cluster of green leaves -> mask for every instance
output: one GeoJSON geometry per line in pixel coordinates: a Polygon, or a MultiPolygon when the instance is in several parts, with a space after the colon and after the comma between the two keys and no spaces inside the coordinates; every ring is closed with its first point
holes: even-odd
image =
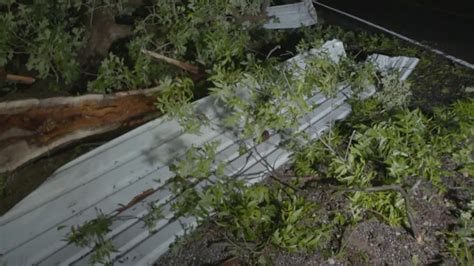
{"type": "Polygon", "coordinates": [[[363,189],[386,185],[399,185],[403,187],[406,183],[406,178],[412,176],[425,178],[439,188],[441,192],[446,191],[440,177],[446,172],[442,168],[442,156],[449,156],[457,165],[456,170],[465,176],[473,176],[472,167],[474,156],[473,144],[474,128],[474,104],[472,99],[456,102],[452,107],[438,109],[430,119],[419,110],[399,109],[390,115],[383,111],[384,107],[376,97],[355,105],[355,115],[340,127],[335,129],[329,134],[311,145],[306,147],[295,155],[295,170],[298,175],[318,175],[324,178],[336,179],[340,184],[361,191],[351,192],[350,199],[352,213],[355,220],[361,219],[366,211],[372,213],[393,225],[402,224],[406,218],[406,211],[403,197],[397,191],[379,192],[367,192],[363,189]]]}
{"type": "Polygon", "coordinates": [[[442,108],[435,109],[435,117],[438,127],[436,128],[438,137],[437,140],[440,146],[442,146],[444,153],[451,155],[453,160],[457,165],[457,171],[465,176],[474,176],[474,99],[471,99],[455,102],[449,110],[445,110],[442,108]]]}
{"type": "MultiPolygon", "coordinates": [[[[106,236],[111,231],[111,227],[114,222],[123,218],[113,214],[105,214],[99,211],[99,213],[95,219],[86,221],[84,224],[80,225],[71,226],[65,240],[79,247],[88,247],[93,249],[89,262],[92,265],[98,264],[111,265],[111,254],[118,251],[113,244],[111,239],[106,236]]],[[[163,211],[163,205],[152,203],[148,204],[148,210],[147,214],[141,217],[128,217],[128,219],[138,219],[143,222],[150,232],[154,232],[157,222],[165,218],[163,211]]],[[[56,229],[60,230],[64,229],[66,226],[61,225],[56,229]]]]}
{"type": "Polygon", "coordinates": [[[406,216],[403,198],[396,191],[371,193],[364,192],[363,189],[384,185],[404,185],[406,177],[417,176],[426,178],[442,189],[441,174],[440,149],[436,147],[436,143],[432,140],[429,121],[419,110],[402,110],[387,120],[366,125],[358,124],[353,129],[353,135],[347,135],[339,136],[339,130],[335,131],[327,137],[305,148],[295,156],[295,165],[297,173],[301,175],[313,174],[317,169],[324,178],[333,178],[350,188],[360,189],[361,191],[353,192],[350,197],[351,201],[351,207],[355,220],[362,218],[363,213],[367,210],[382,216],[393,225],[403,223],[406,216]]]}
{"type": "MultiPolygon", "coordinates": [[[[153,35],[142,31],[143,24],[137,23],[132,40],[127,44],[129,60],[125,60],[125,57],[109,53],[108,57],[101,62],[96,79],[89,82],[87,90],[91,92],[106,93],[117,91],[145,88],[155,84],[159,74],[166,73],[170,71],[163,71],[163,65],[159,64],[153,63],[150,57],[140,51],[150,47],[153,40],[153,35]]],[[[162,82],[167,84],[166,80],[162,82]]]]}
{"type": "Polygon", "coordinates": [[[224,103],[230,109],[229,114],[224,120],[225,126],[232,128],[242,128],[240,136],[243,140],[250,139],[255,139],[257,143],[262,141],[263,132],[270,129],[276,131],[281,131],[297,127],[298,118],[313,108],[306,103],[305,98],[311,95],[315,91],[316,87],[305,86],[303,82],[292,77],[289,72],[278,68],[273,65],[258,65],[256,64],[244,71],[235,72],[228,75],[225,73],[218,73],[211,78],[215,86],[211,90],[211,94],[224,103]],[[241,77],[236,84],[235,77],[241,77]]]}
{"type": "Polygon", "coordinates": [[[472,240],[474,237],[474,200],[471,200],[468,205],[468,209],[461,212],[460,219],[460,228],[452,232],[447,232],[448,240],[447,250],[456,258],[460,265],[471,265],[474,263],[473,254],[472,240]]]}
{"type": "MultiPolygon", "coordinates": [[[[296,196],[292,189],[271,188],[261,185],[247,187],[233,177],[226,177],[223,170],[225,165],[215,161],[217,143],[210,146],[205,145],[201,150],[195,147],[191,148],[183,159],[174,164],[171,169],[176,175],[171,184],[175,193],[179,196],[173,207],[177,215],[193,215],[199,217],[204,221],[208,219],[231,234],[226,236],[232,246],[241,251],[250,252],[249,246],[258,251],[270,243],[290,251],[309,249],[323,245],[327,241],[329,233],[328,227],[318,223],[318,217],[311,218],[316,224],[311,228],[299,225],[305,222],[310,209],[314,209],[311,204],[296,196]]],[[[289,66],[281,67],[272,61],[261,62],[254,59],[249,60],[244,69],[221,66],[214,69],[214,74],[210,78],[214,85],[210,90],[210,94],[219,102],[228,108],[227,116],[223,120],[225,126],[233,130],[242,141],[252,140],[258,143],[264,140],[264,131],[281,132],[290,139],[297,134],[298,120],[314,108],[307,103],[307,99],[320,91],[320,86],[326,86],[327,90],[322,93],[329,97],[333,97],[344,77],[357,82],[362,87],[362,78],[376,76],[371,65],[358,64],[349,60],[343,62],[341,67],[327,56],[315,55],[308,59],[308,68],[296,69],[289,66]],[[331,84],[323,83],[317,78],[326,75],[331,84]],[[296,70],[301,75],[293,75],[296,70]]],[[[194,114],[187,113],[188,118],[194,114]]]]}
{"type": "Polygon", "coordinates": [[[66,25],[51,25],[48,20],[42,20],[39,24],[34,27],[38,30],[38,33],[27,51],[30,55],[29,59],[26,65],[28,69],[38,71],[38,78],[46,78],[51,75],[57,79],[55,80],[63,79],[67,85],[78,79],[80,74],[79,65],[77,58],[77,53],[84,43],[84,30],[81,28],[73,28],[70,32],[65,34],[66,25]]]}
{"type": "MultiPolygon", "coordinates": [[[[26,65],[27,69],[37,72],[37,77],[43,79],[53,77],[58,82],[63,82],[67,84],[72,84],[80,78],[81,71],[78,59],[79,53],[86,43],[85,21],[89,21],[93,16],[94,11],[100,8],[107,8],[115,14],[129,14],[133,9],[126,0],[113,1],[109,0],[103,0],[43,1],[39,0],[29,1],[19,1],[1,0],[0,5],[0,62],[0,67],[8,66],[12,70],[22,70],[22,64],[26,65]]],[[[119,72],[118,76],[123,75],[122,70],[113,57],[108,59],[103,64],[103,69],[111,65],[120,69],[102,70],[100,74],[104,73],[104,77],[96,83],[100,83],[113,72],[119,72]],[[110,62],[114,61],[115,65],[110,62]]],[[[99,91],[95,85],[93,91],[99,91]]],[[[108,87],[101,91],[109,90],[108,87]]]]}
{"type": "Polygon", "coordinates": [[[15,3],[15,1],[8,1],[5,3],[0,3],[0,7],[6,10],[0,16],[0,33],[2,37],[0,48],[0,53],[2,56],[0,60],[0,66],[3,66],[12,61],[15,55],[27,54],[28,58],[26,63],[27,69],[38,71],[38,77],[43,78],[54,76],[57,80],[62,79],[67,83],[71,83],[79,77],[79,65],[77,59],[77,53],[84,44],[84,29],[78,22],[78,18],[73,16],[69,16],[70,6],[64,4],[52,2],[33,1],[33,3],[15,3]]]}
{"type": "Polygon", "coordinates": [[[227,240],[236,253],[249,257],[256,256],[270,244],[288,251],[301,251],[324,247],[330,237],[331,228],[330,224],[322,224],[314,214],[316,209],[315,205],[296,195],[294,190],[277,185],[271,187],[261,184],[250,186],[246,186],[244,181],[233,178],[221,178],[204,189],[201,193],[197,193],[193,203],[193,208],[189,208],[189,212],[183,213],[183,215],[193,215],[222,229],[223,238],[227,240]]]}
{"type": "MultiPolygon", "coordinates": [[[[0,68],[7,64],[7,62],[13,58],[13,53],[14,51],[11,45],[13,37],[12,31],[15,30],[16,24],[14,20],[14,15],[10,12],[6,13],[2,13],[0,16],[0,68]]],[[[11,0],[11,1],[2,0],[0,3],[0,8],[4,6],[11,6],[15,1],[11,0]]]]}
{"type": "Polygon", "coordinates": [[[251,37],[252,31],[259,28],[258,23],[249,23],[247,19],[242,21],[238,18],[263,14],[264,0],[252,1],[237,1],[224,0],[220,1],[157,1],[153,12],[145,20],[145,25],[144,29],[148,32],[153,32],[152,25],[160,22],[159,34],[154,35],[162,38],[156,38],[155,42],[162,48],[162,52],[178,58],[189,56],[204,65],[209,67],[215,64],[232,64],[244,59],[251,37]]]}
{"type": "Polygon", "coordinates": [[[396,107],[404,107],[408,105],[410,99],[411,93],[410,83],[405,81],[400,80],[399,73],[395,72],[389,73],[383,73],[380,81],[380,85],[381,89],[379,91],[375,96],[375,99],[382,104],[385,109],[390,110],[396,107]]]}
{"type": "Polygon", "coordinates": [[[294,190],[277,185],[270,187],[264,185],[246,186],[244,181],[236,177],[228,177],[224,175],[225,163],[219,163],[215,161],[218,142],[211,142],[200,148],[193,147],[187,151],[185,157],[173,164],[170,168],[176,175],[170,183],[173,192],[178,196],[173,205],[173,209],[178,216],[194,216],[205,222],[209,222],[221,228],[223,236],[238,254],[256,256],[262,250],[271,244],[289,251],[311,249],[324,246],[330,235],[330,225],[319,223],[317,217],[312,216],[316,208],[314,204],[309,203],[302,198],[296,195],[294,190]],[[309,226],[308,221],[312,221],[309,226]]]}
{"type": "Polygon", "coordinates": [[[132,74],[128,67],[124,64],[124,59],[118,57],[111,52],[108,57],[101,62],[98,73],[98,78],[88,84],[88,90],[92,92],[110,92],[114,90],[121,90],[134,87],[134,84],[132,74]]]}
{"type": "MultiPolygon", "coordinates": [[[[105,237],[109,231],[110,233],[110,226],[112,225],[113,219],[104,214],[101,213],[93,220],[88,221],[80,226],[72,226],[70,231],[67,237],[67,241],[76,245],[80,247],[90,247],[95,249],[92,255],[90,260],[91,264],[99,263],[103,264],[107,264],[109,262],[111,253],[115,252],[116,250],[111,241],[105,237]]],[[[62,225],[58,230],[64,228],[62,225]]]]}
{"type": "Polygon", "coordinates": [[[305,79],[304,84],[307,86],[312,86],[316,85],[323,94],[329,97],[333,97],[337,94],[340,83],[345,80],[345,76],[347,73],[341,64],[335,62],[324,56],[318,56],[320,57],[315,57],[308,61],[307,70],[305,73],[305,79]]]}
{"type": "MultiPolygon", "coordinates": [[[[260,30],[259,22],[242,21],[238,18],[249,16],[256,16],[262,13],[263,8],[267,1],[235,1],[225,0],[221,1],[157,1],[149,7],[150,13],[142,19],[135,22],[134,36],[128,45],[130,62],[134,66],[131,68],[127,65],[127,61],[112,55],[103,61],[100,67],[97,79],[89,83],[89,91],[100,92],[107,92],[123,89],[134,89],[150,85],[157,82],[149,78],[155,76],[166,77],[158,83],[168,84],[168,76],[174,77],[178,76],[178,83],[183,73],[177,71],[169,71],[170,67],[161,63],[152,63],[149,57],[141,52],[143,48],[153,50],[177,59],[185,61],[194,61],[201,64],[206,68],[213,68],[217,65],[238,65],[244,60],[251,48],[251,44],[255,37],[262,37],[254,32],[260,30]]],[[[267,33],[262,35],[272,35],[267,33]]]]}
{"type": "Polygon", "coordinates": [[[176,119],[186,132],[193,133],[198,133],[201,126],[205,125],[207,121],[204,117],[196,115],[194,105],[191,101],[193,100],[193,95],[194,84],[192,80],[188,78],[176,78],[174,79],[167,77],[161,81],[159,96],[155,105],[158,110],[164,114],[166,114],[167,120],[176,119]]]}
{"type": "Polygon", "coordinates": [[[459,220],[459,226],[454,230],[446,233],[448,240],[447,249],[456,259],[460,265],[471,265],[474,263],[473,256],[474,223],[474,201],[472,200],[474,193],[472,186],[469,186],[474,176],[474,99],[469,99],[455,102],[448,110],[441,108],[436,108],[434,117],[435,122],[438,126],[436,131],[438,144],[446,155],[448,155],[455,164],[455,171],[467,178],[467,187],[461,187],[469,192],[471,198],[460,211],[459,220]]]}

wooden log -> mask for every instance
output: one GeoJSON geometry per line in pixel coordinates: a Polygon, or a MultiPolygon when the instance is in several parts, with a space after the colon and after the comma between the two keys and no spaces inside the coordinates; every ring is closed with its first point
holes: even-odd
{"type": "Polygon", "coordinates": [[[158,116],[159,114],[154,105],[156,98],[155,93],[159,91],[159,87],[151,89],[118,93],[111,95],[87,95],[75,97],[60,97],[44,99],[31,99],[0,103],[0,173],[13,171],[30,161],[38,158],[57,149],[76,142],[87,137],[105,133],[121,128],[141,124],[158,116]]]}

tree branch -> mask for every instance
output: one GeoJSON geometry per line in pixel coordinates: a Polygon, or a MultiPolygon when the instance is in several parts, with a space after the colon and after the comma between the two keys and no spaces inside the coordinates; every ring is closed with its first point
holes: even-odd
{"type": "Polygon", "coordinates": [[[142,49],[141,52],[149,56],[158,60],[163,61],[169,64],[173,65],[193,74],[199,74],[200,72],[199,67],[172,58],[144,49],[142,49]]]}

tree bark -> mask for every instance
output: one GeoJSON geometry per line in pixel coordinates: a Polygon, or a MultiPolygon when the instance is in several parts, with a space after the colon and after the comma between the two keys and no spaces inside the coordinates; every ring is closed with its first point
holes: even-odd
{"type": "Polygon", "coordinates": [[[8,102],[0,102],[0,173],[13,171],[30,161],[38,158],[54,150],[76,142],[87,137],[112,131],[122,127],[138,125],[156,117],[160,115],[153,105],[157,96],[153,96],[159,91],[159,87],[151,89],[118,93],[111,95],[87,95],[75,97],[60,97],[44,99],[31,99],[8,102]]]}

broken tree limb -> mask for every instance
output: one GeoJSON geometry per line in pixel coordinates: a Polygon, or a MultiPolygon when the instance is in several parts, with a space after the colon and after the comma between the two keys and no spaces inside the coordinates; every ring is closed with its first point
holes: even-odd
{"type": "Polygon", "coordinates": [[[8,102],[0,102],[0,173],[13,171],[28,162],[66,145],[74,143],[87,137],[105,133],[122,128],[138,125],[157,117],[159,114],[154,105],[156,98],[155,94],[161,89],[157,87],[152,89],[118,93],[110,95],[87,95],[76,97],[60,97],[44,99],[31,99],[8,102]]]}
{"type": "Polygon", "coordinates": [[[20,75],[6,73],[5,69],[1,68],[0,71],[0,83],[7,82],[20,83],[29,85],[35,82],[36,80],[32,77],[20,75]]]}
{"type": "Polygon", "coordinates": [[[163,61],[169,64],[173,65],[193,74],[199,74],[200,72],[199,67],[192,65],[188,63],[177,60],[148,50],[142,49],[141,52],[149,56],[158,60],[163,61]]]}

